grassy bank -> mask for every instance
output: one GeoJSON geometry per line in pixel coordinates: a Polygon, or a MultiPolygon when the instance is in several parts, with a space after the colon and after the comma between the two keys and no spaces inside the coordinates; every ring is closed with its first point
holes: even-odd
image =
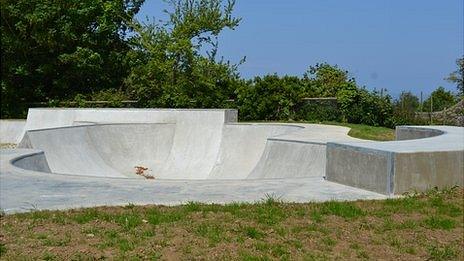
{"type": "MultiPolygon", "coordinates": [[[[380,141],[390,141],[395,139],[395,130],[389,128],[372,126],[360,124],[353,124],[330,121],[314,122],[299,122],[302,123],[310,123],[332,125],[343,126],[351,128],[348,134],[350,136],[356,138],[369,140],[380,141]]],[[[297,122],[284,122],[287,123],[299,123],[297,122]]]]}
{"type": "Polygon", "coordinates": [[[370,140],[381,141],[390,141],[395,139],[395,130],[390,128],[382,127],[378,127],[366,125],[358,124],[339,123],[329,122],[324,123],[328,124],[344,126],[351,128],[348,134],[350,136],[357,138],[370,140]]]}
{"type": "Polygon", "coordinates": [[[202,258],[214,260],[269,260],[360,259],[446,260],[463,258],[463,189],[453,189],[445,191],[434,191],[424,194],[380,201],[334,202],[298,204],[281,203],[273,198],[268,198],[256,204],[205,205],[194,203],[173,207],[149,206],[104,207],[63,211],[46,211],[2,216],[1,220],[0,249],[2,259],[15,260],[23,258],[55,260],[70,259],[78,260],[101,259],[157,259],[186,260],[202,258]]]}

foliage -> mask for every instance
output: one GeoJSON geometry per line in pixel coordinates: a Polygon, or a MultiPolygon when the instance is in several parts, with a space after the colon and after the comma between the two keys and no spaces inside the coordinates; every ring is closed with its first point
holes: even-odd
{"type": "Polygon", "coordinates": [[[305,92],[304,87],[301,83],[299,77],[285,76],[281,78],[276,75],[268,75],[263,77],[258,77],[237,89],[237,106],[240,112],[241,119],[246,120],[287,120],[297,118],[295,109],[297,104],[300,103],[305,92]]]}
{"type": "Polygon", "coordinates": [[[460,96],[464,96],[464,56],[456,60],[457,67],[458,67],[456,71],[453,72],[445,79],[456,84],[457,89],[460,96]]]}
{"type": "Polygon", "coordinates": [[[352,123],[358,123],[376,126],[393,126],[392,111],[391,97],[375,91],[371,92],[357,86],[354,78],[348,78],[348,72],[328,64],[319,64],[310,68],[304,77],[284,76],[270,75],[255,78],[237,90],[237,106],[240,112],[240,118],[244,120],[300,120],[313,121],[340,120],[352,123]],[[338,100],[332,103],[317,98],[334,97],[338,100]],[[316,98],[307,102],[302,99],[309,97],[316,98]],[[318,106],[324,101],[326,106],[318,106]]]}
{"type": "Polygon", "coordinates": [[[312,88],[309,90],[311,90],[307,95],[311,96],[320,97],[333,97],[337,96],[338,92],[344,89],[348,88],[355,83],[355,78],[348,78],[349,71],[344,70],[340,69],[337,65],[333,66],[326,63],[318,64],[314,66],[310,66],[306,73],[304,75],[304,79],[306,83],[310,83],[312,88]]]}
{"type": "MultiPolygon", "coordinates": [[[[238,108],[241,120],[279,120],[332,121],[390,127],[400,124],[413,124],[418,122],[415,115],[418,109],[418,99],[411,92],[405,92],[395,101],[384,91],[370,91],[358,85],[348,71],[327,63],[319,63],[309,67],[302,77],[272,74],[245,80],[238,74],[238,67],[245,59],[235,64],[216,56],[219,48],[218,36],[226,29],[235,29],[242,19],[233,16],[235,0],[164,0],[169,5],[166,11],[167,19],[153,22],[141,23],[134,19],[144,0],[68,0],[1,0],[2,19],[1,90],[2,97],[1,118],[24,117],[26,109],[33,103],[44,102],[50,107],[63,106],[92,107],[124,107],[124,100],[136,100],[139,107],[206,108],[238,108]]],[[[455,98],[441,87],[433,93],[433,110],[437,111],[455,104],[455,98]]],[[[457,60],[458,69],[446,79],[457,84],[459,92],[463,95],[463,58],[457,60]]],[[[430,98],[425,101],[424,111],[428,110],[432,102],[430,98]]]]}
{"type": "Polygon", "coordinates": [[[90,93],[120,86],[129,69],[126,63],[125,57],[130,48],[127,43],[130,30],[124,20],[130,20],[138,11],[144,0],[69,0],[65,1],[53,0],[2,0],[1,5],[1,34],[2,51],[1,56],[2,117],[20,116],[22,109],[18,104],[34,102],[72,99],[78,93],[90,93]]]}
{"type": "Polygon", "coordinates": [[[424,111],[440,111],[446,108],[448,108],[452,106],[457,102],[455,97],[452,92],[448,91],[447,91],[442,87],[441,86],[434,90],[428,98],[424,101],[423,108],[424,111]]]}
{"type": "Polygon", "coordinates": [[[235,88],[241,81],[236,70],[238,66],[222,59],[217,61],[216,56],[218,48],[218,36],[225,28],[234,29],[241,20],[232,16],[234,1],[229,0],[223,5],[222,0],[179,0],[169,2],[171,10],[166,11],[170,20],[143,26],[137,22],[134,26],[138,34],[134,42],[136,48],[132,51],[130,55],[137,58],[130,75],[126,81],[130,95],[138,98],[143,106],[158,107],[198,107],[203,108],[222,107],[225,101],[233,98],[235,88]]]}
{"type": "Polygon", "coordinates": [[[403,125],[406,124],[413,124],[417,122],[416,116],[416,112],[420,109],[421,105],[420,106],[419,98],[412,93],[408,91],[409,92],[402,92],[397,100],[395,100],[393,106],[395,122],[397,124],[403,125]]]}
{"type": "Polygon", "coordinates": [[[382,95],[376,91],[370,92],[363,88],[358,88],[354,85],[350,85],[349,87],[338,92],[337,95],[341,110],[346,121],[350,123],[366,124],[373,126],[386,126],[390,127],[393,125],[391,117],[393,108],[392,109],[391,97],[388,95],[382,95]]]}

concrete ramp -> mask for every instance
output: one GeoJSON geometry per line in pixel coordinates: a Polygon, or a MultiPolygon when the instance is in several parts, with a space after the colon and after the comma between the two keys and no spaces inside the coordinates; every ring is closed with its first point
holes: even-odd
{"type": "Polygon", "coordinates": [[[63,109],[30,109],[26,132],[20,147],[42,150],[52,173],[88,176],[128,178],[142,178],[134,172],[136,166],[148,168],[144,173],[159,179],[271,179],[278,178],[323,177],[325,170],[325,149],[326,139],[351,141],[356,140],[347,136],[348,128],[313,124],[236,124],[236,111],[226,110],[167,110],[63,109]]]}
{"type": "Polygon", "coordinates": [[[268,138],[283,134],[292,133],[305,128],[301,126],[278,124],[228,124],[224,126],[220,149],[215,165],[208,178],[213,179],[243,179],[248,178],[251,172],[262,158],[263,152],[268,145],[268,138]]]}

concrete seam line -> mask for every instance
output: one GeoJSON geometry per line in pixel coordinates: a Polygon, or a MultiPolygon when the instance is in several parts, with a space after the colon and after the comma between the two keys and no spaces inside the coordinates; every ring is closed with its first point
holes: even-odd
{"type": "Polygon", "coordinates": [[[387,159],[387,194],[390,196],[394,195],[394,188],[395,168],[395,162],[394,157],[395,159],[395,153],[392,152],[388,154],[387,159]]]}

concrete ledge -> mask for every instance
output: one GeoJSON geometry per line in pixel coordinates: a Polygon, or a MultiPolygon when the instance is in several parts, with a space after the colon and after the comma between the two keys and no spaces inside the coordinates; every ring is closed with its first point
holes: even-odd
{"type": "Polygon", "coordinates": [[[457,185],[464,186],[464,128],[445,126],[399,126],[396,131],[400,140],[391,142],[378,142],[366,143],[360,142],[328,143],[327,150],[326,176],[328,180],[389,195],[398,194],[413,190],[423,191],[435,187],[443,188],[457,185]]]}

